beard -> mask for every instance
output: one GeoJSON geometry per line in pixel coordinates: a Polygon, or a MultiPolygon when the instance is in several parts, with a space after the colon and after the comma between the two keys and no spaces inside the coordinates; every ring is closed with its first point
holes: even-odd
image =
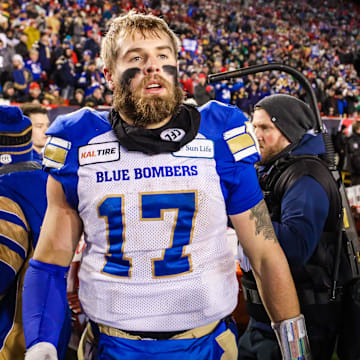
{"type": "Polygon", "coordinates": [[[268,145],[264,148],[260,148],[261,159],[257,164],[262,166],[267,164],[277,155],[284,149],[284,146],[278,143],[271,147],[268,146],[268,145]]]}
{"type": "Polygon", "coordinates": [[[113,105],[114,109],[128,118],[137,127],[145,128],[148,125],[160,123],[168,117],[172,116],[178,111],[180,106],[183,102],[184,95],[181,86],[178,84],[175,85],[169,82],[159,75],[149,76],[144,77],[140,84],[133,90],[132,90],[130,86],[124,86],[119,83],[115,84],[113,99],[113,105]],[[151,79],[154,79],[161,82],[162,86],[166,88],[167,94],[163,96],[157,95],[142,95],[142,90],[151,79]]]}

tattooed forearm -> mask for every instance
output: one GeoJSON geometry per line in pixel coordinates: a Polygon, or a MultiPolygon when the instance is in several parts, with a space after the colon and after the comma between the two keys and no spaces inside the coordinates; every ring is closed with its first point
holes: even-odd
{"type": "Polygon", "coordinates": [[[272,223],[271,223],[266,204],[264,200],[260,202],[250,210],[250,219],[255,221],[255,231],[256,235],[263,234],[265,240],[272,240],[277,242],[277,239],[273,229],[272,223]]]}

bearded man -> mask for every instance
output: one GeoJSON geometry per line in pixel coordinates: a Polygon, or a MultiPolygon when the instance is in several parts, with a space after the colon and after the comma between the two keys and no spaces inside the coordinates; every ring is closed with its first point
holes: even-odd
{"type": "MultiPolygon", "coordinates": [[[[227,214],[231,218],[241,243],[255,271],[272,322],[299,328],[295,341],[306,342],[305,326],[287,262],[274,234],[253,164],[260,159],[254,138],[245,123],[246,117],[236,108],[212,101],[199,110],[184,104],[177,69],[178,39],[163,20],[154,16],[130,13],[113,21],[103,41],[101,55],[104,62],[104,73],[109,86],[114,92],[113,108],[109,114],[86,109],[57,118],[47,132],[51,137],[45,149],[43,165],[50,174],[48,184],[48,209],[37,249],[26,277],[24,297],[25,336],[28,350],[25,359],[56,359],[58,324],[62,321],[65,298],[65,275],[80,236],[84,232],[87,245],[84,252],[79,274],[80,284],[79,297],[84,311],[90,320],[79,350],[79,359],[149,359],[156,360],[201,359],[212,360],[237,358],[236,329],[230,315],[236,306],[238,290],[233,252],[226,238],[227,214]]],[[[281,342],[288,347],[287,339],[283,335],[281,342]]],[[[304,348],[304,359],[308,357],[308,349],[304,348]]]]}

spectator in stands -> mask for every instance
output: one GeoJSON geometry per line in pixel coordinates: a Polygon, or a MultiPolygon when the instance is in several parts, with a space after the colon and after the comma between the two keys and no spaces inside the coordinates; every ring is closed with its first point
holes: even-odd
{"type": "Polygon", "coordinates": [[[32,76],[32,80],[40,84],[42,83],[42,75],[43,71],[41,63],[39,60],[39,52],[37,49],[33,48],[29,51],[29,59],[25,61],[25,68],[28,69],[32,76]]]}
{"type": "Polygon", "coordinates": [[[41,104],[43,100],[44,96],[43,94],[40,86],[38,82],[32,81],[29,86],[29,92],[24,96],[22,100],[23,102],[27,102],[41,104]]]}
{"type": "Polygon", "coordinates": [[[348,117],[351,116],[355,113],[355,105],[357,102],[357,97],[356,97],[354,92],[353,89],[348,88],[344,90],[344,98],[346,105],[345,113],[346,113],[348,117]]]}
{"type": "Polygon", "coordinates": [[[13,51],[12,53],[11,49],[6,46],[5,45],[2,39],[0,37],[0,57],[1,61],[0,68],[0,85],[2,85],[7,81],[11,79],[11,73],[13,68],[12,61],[13,51]]]}
{"type": "Polygon", "coordinates": [[[206,79],[207,79],[206,75],[204,73],[200,73],[198,77],[199,79],[199,83],[195,86],[194,91],[194,98],[198,106],[201,106],[211,100],[214,99],[214,88],[210,85],[206,83],[206,79]]]}
{"type": "Polygon", "coordinates": [[[86,50],[90,50],[92,55],[92,59],[93,59],[97,56],[98,56],[100,50],[100,46],[98,40],[99,37],[97,32],[95,29],[91,29],[93,30],[90,30],[90,34],[89,36],[86,40],[83,47],[83,52],[86,50]]]}
{"type": "Polygon", "coordinates": [[[360,92],[359,88],[357,88],[354,90],[354,94],[357,100],[355,104],[355,111],[354,116],[359,116],[360,112],[360,92]]]}
{"type": "Polygon", "coordinates": [[[52,16],[48,16],[46,20],[47,26],[51,28],[52,32],[52,33],[59,34],[60,29],[61,25],[61,13],[59,9],[55,9],[52,16]]]}
{"type": "Polygon", "coordinates": [[[48,116],[48,109],[40,104],[29,103],[25,103],[21,105],[21,109],[25,115],[29,117],[31,121],[32,125],[32,156],[33,160],[39,162],[40,164],[42,163],[43,155],[42,151],[44,147],[48,137],[45,133],[49,126],[50,122],[48,116]]]}
{"type": "Polygon", "coordinates": [[[39,41],[40,37],[40,32],[38,29],[38,24],[36,20],[35,19],[31,19],[29,23],[29,26],[24,29],[24,33],[25,33],[28,35],[27,40],[27,46],[28,50],[31,50],[34,44],[39,41]]]}
{"type": "Polygon", "coordinates": [[[102,96],[102,91],[100,87],[99,86],[95,86],[91,94],[85,98],[85,106],[94,107],[96,107],[100,105],[104,105],[104,100],[102,96]]]}
{"type": "Polygon", "coordinates": [[[105,90],[104,95],[104,105],[107,106],[112,106],[113,102],[113,92],[109,90],[105,90]]]}
{"type": "Polygon", "coordinates": [[[65,99],[70,99],[73,95],[74,90],[76,81],[75,66],[73,62],[71,54],[72,50],[71,49],[67,49],[66,55],[60,56],[56,62],[56,69],[53,74],[53,78],[55,83],[59,88],[61,92],[61,96],[65,99]]]}
{"type": "Polygon", "coordinates": [[[12,77],[15,88],[17,91],[17,101],[22,102],[29,89],[29,85],[32,79],[31,74],[27,69],[25,69],[23,60],[21,56],[17,54],[12,57],[13,65],[14,69],[12,73],[12,77]]]}
{"type": "Polygon", "coordinates": [[[249,104],[247,113],[250,114],[252,113],[254,105],[259,101],[261,100],[263,95],[259,89],[259,84],[255,81],[253,82],[252,82],[247,90],[248,94],[248,104],[249,104]]]}
{"type": "Polygon", "coordinates": [[[341,127],[334,137],[334,149],[338,156],[338,162],[337,167],[340,172],[342,171],[344,164],[345,156],[346,152],[347,138],[346,132],[347,128],[346,125],[341,125],[341,127]]]}
{"type": "Polygon", "coordinates": [[[83,71],[85,71],[87,70],[89,65],[92,60],[92,51],[90,50],[85,50],[83,53],[83,62],[82,60],[83,71]]]}
{"type": "Polygon", "coordinates": [[[78,86],[84,89],[85,91],[85,96],[88,96],[92,94],[93,90],[95,87],[99,87],[104,90],[105,84],[105,78],[102,72],[101,72],[96,68],[96,64],[94,60],[90,60],[86,70],[83,72],[78,80],[78,86]]]}
{"type": "Polygon", "coordinates": [[[29,51],[27,47],[27,42],[28,36],[26,33],[22,32],[19,36],[19,41],[17,45],[16,44],[14,49],[16,54],[17,54],[21,55],[24,60],[27,60],[29,57],[29,51]]]}
{"type": "Polygon", "coordinates": [[[192,78],[190,77],[186,71],[184,71],[181,76],[180,78],[180,82],[183,88],[186,98],[193,97],[194,93],[194,87],[192,78]]]}
{"type": "Polygon", "coordinates": [[[339,115],[338,104],[338,100],[336,96],[335,95],[335,89],[332,87],[328,89],[326,98],[325,99],[323,106],[324,112],[325,115],[334,116],[335,116],[339,115]]]}
{"type": "Polygon", "coordinates": [[[44,103],[44,101],[52,105],[57,105],[62,106],[66,105],[65,99],[60,95],[60,93],[61,89],[56,85],[50,85],[49,87],[49,91],[45,93],[44,98],[43,105],[44,103]]]}
{"type": "Polygon", "coordinates": [[[13,82],[9,81],[8,81],[4,84],[3,89],[3,90],[1,94],[3,99],[7,100],[11,103],[12,102],[16,102],[17,98],[16,95],[16,91],[13,82]]]}
{"type": "Polygon", "coordinates": [[[41,64],[42,68],[46,75],[47,74],[51,72],[51,49],[49,39],[49,34],[45,31],[41,32],[41,36],[37,46],[39,53],[39,60],[41,64]]]}
{"type": "Polygon", "coordinates": [[[218,101],[229,104],[231,100],[232,96],[232,94],[239,90],[244,85],[240,82],[235,82],[234,84],[230,84],[227,80],[224,80],[219,83],[215,83],[215,99],[218,101]]]}
{"type": "Polygon", "coordinates": [[[351,177],[351,181],[352,185],[360,185],[360,121],[354,121],[352,124],[352,133],[348,139],[346,148],[347,150],[347,155],[349,158],[351,177]]]}
{"type": "Polygon", "coordinates": [[[249,115],[248,113],[249,109],[249,97],[248,93],[245,88],[245,86],[241,86],[239,90],[234,93],[234,101],[235,105],[241,109],[244,112],[249,115]]]}
{"type": "Polygon", "coordinates": [[[81,107],[85,106],[85,93],[83,89],[79,88],[78,87],[75,91],[74,96],[69,102],[69,105],[75,106],[79,106],[81,107]]]}
{"type": "MultiPolygon", "coordinates": [[[[191,3],[185,3],[181,12],[176,5],[171,5],[168,0],[163,0],[159,13],[169,20],[184,38],[195,38],[198,43],[196,52],[181,51],[179,64],[180,74],[185,78],[193,73],[194,79],[201,70],[207,74],[235,68],[246,65],[270,62],[279,62],[288,64],[305,73],[313,86],[322,105],[322,111],[326,114],[340,114],[342,108],[345,114],[351,114],[351,102],[345,93],[341,110],[331,105],[328,109],[324,98],[327,90],[342,81],[340,89],[342,93],[356,85],[357,77],[355,66],[360,58],[356,49],[357,30],[360,26],[359,13],[352,0],[344,0],[349,10],[344,12],[341,2],[332,4],[332,12],[325,11],[330,5],[323,0],[310,3],[306,1],[304,7],[290,6],[288,13],[281,13],[281,4],[273,1],[253,0],[251,12],[244,6],[240,11],[232,2],[227,8],[213,0],[206,0],[204,7],[195,9],[191,3]],[[238,28],[242,28],[242,34],[232,31],[238,28]],[[317,24],[312,21],[314,15],[318,20],[317,24]],[[277,14],[277,16],[268,18],[269,14],[277,14]],[[347,27],[341,21],[348,21],[347,27]],[[208,20],[205,24],[205,12],[208,20]],[[342,41],[342,47],[337,46],[342,41]]],[[[12,10],[6,16],[2,16],[0,36],[5,43],[15,44],[12,33],[18,38],[25,27],[30,23],[42,33],[48,32],[51,37],[49,50],[54,63],[65,51],[70,36],[80,58],[84,48],[88,47],[98,53],[101,30],[112,14],[132,8],[134,4],[130,1],[120,6],[111,0],[102,8],[95,8],[90,2],[87,9],[75,10],[72,2],[61,11],[57,3],[51,2],[43,8],[38,4],[34,7],[33,0],[26,0],[21,9],[16,3],[8,7],[12,10]],[[51,26],[46,28],[46,21],[51,26]],[[67,21],[62,25],[62,19],[67,21]],[[87,33],[88,39],[83,36],[87,33]]],[[[278,92],[290,93],[304,100],[303,90],[293,81],[283,87],[279,87],[278,92]]],[[[39,42],[40,61],[48,76],[53,76],[56,67],[50,68],[43,62],[39,42]]],[[[23,43],[13,50],[27,60],[27,47],[23,43]]],[[[272,80],[267,83],[270,93],[274,92],[275,86],[279,84],[273,76],[276,72],[268,74],[272,80]]],[[[185,85],[185,81],[181,81],[188,97],[193,96],[193,87],[197,81],[185,85]]],[[[244,82],[247,90],[255,80],[249,76],[244,82]]],[[[73,60],[77,67],[76,78],[85,70],[73,60]]],[[[141,0],[136,3],[138,8],[143,8],[145,3],[141,0]]],[[[262,75],[255,78],[262,85],[261,79],[268,75],[262,75]]],[[[92,51],[91,57],[96,60],[97,54],[92,51]]],[[[235,97],[230,101],[235,104],[235,97]]],[[[150,8],[152,3],[146,3],[150,8]]]]}
{"type": "Polygon", "coordinates": [[[81,16],[79,16],[76,12],[76,15],[73,21],[73,25],[72,23],[73,28],[72,33],[73,31],[72,36],[74,43],[75,44],[80,44],[81,39],[84,35],[84,31],[83,20],[81,16]]]}

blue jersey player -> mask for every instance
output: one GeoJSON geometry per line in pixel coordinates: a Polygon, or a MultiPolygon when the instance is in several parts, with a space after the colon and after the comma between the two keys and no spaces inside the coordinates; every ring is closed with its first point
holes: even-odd
{"type": "MultiPolygon", "coordinates": [[[[22,322],[22,289],[26,268],[37,242],[47,203],[46,198],[46,186],[47,174],[41,170],[41,165],[32,160],[32,125],[30,119],[24,115],[18,107],[1,105],[0,110],[0,280],[0,360],[17,360],[24,359],[25,345],[22,322]]],[[[63,346],[58,346],[61,359],[66,349],[70,333],[70,321],[68,321],[68,332],[64,331],[63,346]]]]}
{"type": "Polygon", "coordinates": [[[162,360],[197,359],[212,360],[237,358],[236,333],[230,316],[236,305],[238,289],[233,252],[226,241],[227,215],[231,218],[242,246],[249,258],[259,285],[261,294],[272,321],[281,327],[279,338],[284,348],[289,345],[286,331],[289,325],[296,329],[295,340],[307,338],[295,290],[286,260],[275,236],[257,181],[253,163],[260,158],[253,137],[241,112],[231,106],[212,101],[199,110],[183,104],[183,93],[178,81],[177,67],[178,39],[163,20],[154,16],[130,13],[113,21],[104,39],[101,52],[106,80],[114,93],[114,105],[110,113],[101,113],[88,108],[57,118],[47,132],[50,138],[45,148],[43,165],[50,174],[47,185],[48,206],[39,242],[25,279],[24,305],[25,333],[27,347],[26,360],[56,359],[56,346],[65,303],[66,274],[80,235],[84,233],[86,244],[79,272],[79,295],[83,310],[90,320],[79,349],[79,358],[95,359],[162,360]]]}

